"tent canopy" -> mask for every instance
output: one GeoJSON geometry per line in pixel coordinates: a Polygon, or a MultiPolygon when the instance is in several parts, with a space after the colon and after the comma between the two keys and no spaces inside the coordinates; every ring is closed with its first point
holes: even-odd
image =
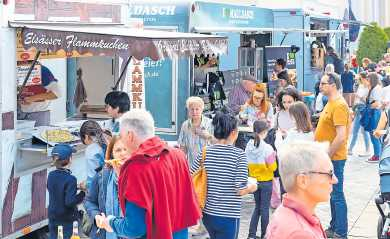
{"type": "Polygon", "coordinates": [[[123,25],[113,25],[105,24],[101,25],[85,24],[38,23],[18,22],[9,22],[10,26],[21,29],[21,40],[25,50],[34,48],[43,52],[56,52],[62,50],[66,52],[68,57],[75,51],[80,54],[105,55],[113,56],[118,55],[125,58],[132,56],[139,60],[148,57],[155,61],[164,58],[173,58],[198,54],[214,54],[218,55],[227,53],[227,38],[220,36],[199,34],[135,29],[127,27],[123,25]]]}

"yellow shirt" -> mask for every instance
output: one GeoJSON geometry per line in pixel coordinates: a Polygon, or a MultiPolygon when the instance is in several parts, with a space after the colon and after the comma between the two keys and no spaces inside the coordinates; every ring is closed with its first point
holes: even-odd
{"type": "Polygon", "coordinates": [[[321,142],[327,141],[331,143],[335,139],[336,135],[336,126],[346,126],[345,138],[343,142],[332,157],[332,160],[343,160],[347,159],[347,146],[348,136],[350,121],[350,115],[349,108],[344,98],[340,97],[338,99],[328,102],[322,112],[316,129],[315,136],[315,140],[321,142]]]}

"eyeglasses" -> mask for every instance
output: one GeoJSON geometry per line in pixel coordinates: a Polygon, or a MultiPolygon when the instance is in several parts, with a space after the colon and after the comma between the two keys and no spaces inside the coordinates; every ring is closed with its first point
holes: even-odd
{"type": "Polygon", "coordinates": [[[264,98],[262,97],[258,97],[254,96],[253,98],[257,100],[262,100],[264,98]]]}
{"type": "Polygon", "coordinates": [[[302,174],[315,174],[326,175],[330,178],[328,179],[333,179],[334,173],[334,171],[333,170],[329,170],[329,172],[325,172],[313,171],[305,172],[302,174]]]}
{"type": "Polygon", "coordinates": [[[320,82],[320,85],[329,85],[331,83],[327,82],[320,82]]]}

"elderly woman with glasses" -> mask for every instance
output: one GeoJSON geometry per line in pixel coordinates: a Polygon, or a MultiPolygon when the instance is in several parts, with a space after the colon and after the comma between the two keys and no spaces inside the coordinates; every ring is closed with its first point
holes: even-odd
{"type": "Polygon", "coordinates": [[[258,120],[266,120],[270,125],[273,118],[273,110],[272,106],[267,97],[266,92],[266,88],[262,85],[257,85],[249,100],[242,106],[239,116],[242,121],[246,122],[250,127],[254,122],[258,120]]]}
{"type": "Polygon", "coordinates": [[[318,203],[329,201],[332,190],[332,186],[337,183],[337,178],[334,176],[332,163],[327,153],[328,149],[325,144],[315,142],[301,141],[296,141],[286,145],[279,151],[280,161],[280,174],[285,188],[287,192],[283,197],[283,201],[281,206],[277,208],[268,226],[266,239],[298,239],[327,238],[320,221],[315,214],[315,209],[318,203]]]}

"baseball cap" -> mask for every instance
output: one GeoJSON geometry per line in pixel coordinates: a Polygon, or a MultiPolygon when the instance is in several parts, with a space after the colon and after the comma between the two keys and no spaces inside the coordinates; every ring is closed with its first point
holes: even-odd
{"type": "Polygon", "coordinates": [[[54,146],[52,150],[52,156],[54,156],[58,157],[58,160],[66,160],[70,158],[75,151],[69,144],[58,144],[54,146]]]}

